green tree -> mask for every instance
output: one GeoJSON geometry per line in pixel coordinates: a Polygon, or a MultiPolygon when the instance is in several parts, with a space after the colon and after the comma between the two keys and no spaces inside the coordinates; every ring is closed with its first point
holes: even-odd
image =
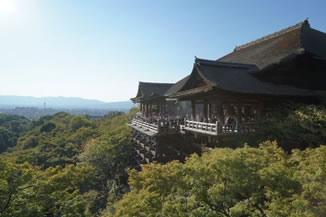
{"type": "Polygon", "coordinates": [[[91,189],[93,176],[93,168],[89,166],[80,166],[68,165],[64,168],[60,167],[49,168],[43,171],[37,167],[29,165],[28,163],[20,164],[13,163],[8,160],[0,159],[0,216],[16,217],[53,216],[89,216],[92,214],[91,209],[93,199],[95,195],[93,191],[88,191],[91,189]]]}
{"type": "Polygon", "coordinates": [[[42,118],[34,124],[34,128],[23,135],[18,139],[16,146],[10,149],[10,153],[6,153],[6,155],[16,156],[17,163],[22,163],[26,161],[34,165],[42,165],[43,168],[51,167],[59,165],[63,166],[67,164],[73,164],[77,163],[79,154],[82,146],[91,138],[98,136],[97,130],[95,124],[90,120],[83,116],[73,116],[66,113],[58,113],[52,116],[47,116],[42,118]]]}
{"type": "Polygon", "coordinates": [[[298,148],[302,150],[308,147],[318,147],[319,145],[326,144],[326,108],[322,106],[308,105],[299,105],[291,104],[286,108],[274,113],[269,114],[265,119],[261,121],[258,128],[261,133],[262,140],[270,139],[271,140],[277,140],[280,146],[287,151],[291,151],[293,149],[298,148]]]}
{"type": "Polygon", "coordinates": [[[7,150],[8,148],[13,147],[16,145],[18,138],[22,135],[27,131],[31,129],[32,125],[31,121],[26,118],[20,116],[0,114],[0,153],[1,153],[7,150]]]}
{"type": "Polygon", "coordinates": [[[122,115],[109,120],[102,120],[98,130],[104,133],[96,139],[91,140],[83,146],[83,152],[80,154],[79,159],[82,164],[91,165],[95,168],[96,188],[99,194],[97,202],[98,209],[103,209],[109,202],[108,209],[110,209],[111,203],[113,203],[120,198],[122,194],[128,190],[127,181],[127,174],[125,170],[126,168],[134,166],[134,153],[130,141],[130,131],[126,124],[128,117],[127,115],[122,115]]]}
{"type": "Polygon", "coordinates": [[[326,211],[325,204],[326,189],[325,184],[325,174],[326,150],[325,145],[319,148],[302,151],[296,150],[291,156],[278,147],[276,143],[265,142],[258,148],[246,147],[235,149],[221,148],[205,153],[201,157],[194,155],[187,159],[185,163],[172,162],[165,165],[156,164],[152,165],[144,165],[141,172],[129,169],[129,182],[131,191],[125,195],[119,203],[115,216],[129,217],[134,216],[204,216],[231,217],[258,216],[324,216],[326,211]]]}
{"type": "Polygon", "coordinates": [[[42,132],[44,132],[48,133],[54,129],[55,127],[56,129],[56,124],[52,122],[47,122],[47,123],[43,125],[40,129],[40,132],[44,133],[42,132]]]}
{"type": "Polygon", "coordinates": [[[93,125],[92,121],[87,118],[84,116],[73,116],[75,117],[71,118],[70,123],[71,127],[73,130],[77,130],[82,127],[89,127],[93,125]]]}
{"type": "MultiPolygon", "coordinates": [[[[89,120],[84,116],[72,116],[66,113],[59,113],[52,116],[46,116],[37,121],[33,122],[33,128],[19,135],[16,145],[0,156],[0,202],[1,216],[76,216],[91,216],[98,215],[104,208],[106,213],[112,209],[111,205],[115,203],[128,189],[126,168],[134,167],[133,152],[130,142],[130,131],[126,124],[130,118],[130,115],[116,115],[95,121],[89,120]]],[[[9,127],[4,129],[5,135],[10,134],[9,127]]]]}

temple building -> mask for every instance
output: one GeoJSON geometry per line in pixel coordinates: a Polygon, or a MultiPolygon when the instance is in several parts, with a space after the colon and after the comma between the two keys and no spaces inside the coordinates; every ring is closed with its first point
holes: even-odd
{"type": "MultiPolygon", "coordinates": [[[[226,136],[232,136],[236,134],[247,134],[256,132],[255,124],[256,120],[264,116],[267,112],[277,110],[282,103],[290,101],[302,103],[317,103],[326,92],[326,34],[310,27],[310,23],[306,20],[293,26],[235,48],[233,52],[215,60],[195,59],[191,74],[174,84],[140,83],[137,95],[132,101],[139,103],[140,113],[138,118],[136,117],[130,125],[136,137],[150,131],[155,128],[155,135],[149,134],[147,140],[154,138],[158,141],[164,135],[185,142],[180,142],[181,147],[171,147],[178,150],[182,158],[192,151],[200,152],[202,145],[217,147],[220,139],[226,136]],[[143,124],[145,123],[151,124],[148,129],[143,124]],[[183,151],[183,145],[190,143],[187,147],[183,151]]],[[[172,146],[177,143],[169,141],[162,146],[172,146]]],[[[160,161],[167,156],[165,154],[154,160],[160,161]]],[[[155,144],[160,146],[160,141],[155,144]]],[[[151,162],[152,158],[145,162],[151,162]]]]}
{"type": "Polygon", "coordinates": [[[173,99],[167,97],[165,93],[172,93],[173,89],[173,84],[159,83],[139,82],[138,91],[136,97],[132,98],[131,100],[138,105],[139,111],[128,125],[132,128],[132,139],[134,144],[135,150],[138,154],[140,163],[149,163],[154,161],[163,162],[167,162],[174,159],[183,160],[188,155],[194,152],[200,152],[200,147],[192,146],[192,142],[180,136],[180,124],[183,124],[184,118],[181,107],[189,107],[188,103],[180,102],[180,103],[173,99]]]}
{"type": "Polygon", "coordinates": [[[156,113],[166,112],[170,112],[171,107],[171,103],[169,104],[166,103],[166,96],[164,96],[165,92],[174,84],[164,83],[155,83],[143,82],[139,82],[138,92],[137,93],[136,97],[131,99],[134,103],[138,103],[138,108],[139,106],[140,112],[144,112],[144,116],[150,116],[156,113]]]}

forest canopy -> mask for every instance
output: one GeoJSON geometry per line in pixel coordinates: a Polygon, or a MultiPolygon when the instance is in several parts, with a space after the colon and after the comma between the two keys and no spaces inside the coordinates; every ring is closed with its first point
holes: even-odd
{"type": "Polygon", "coordinates": [[[133,111],[128,115],[114,111],[98,121],[91,120],[86,116],[73,116],[66,113],[58,113],[52,116],[45,116],[36,121],[30,121],[22,117],[0,116],[6,121],[0,122],[9,132],[14,126],[19,127],[20,131],[13,130],[16,134],[9,138],[15,138],[14,144],[5,152],[0,155],[0,216],[20,217],[53,216],[90,216],[99,215],[106,206],[109,200],[118,200],[124,192],[128,190],[126,169],[134,166],[133,154],[129,140],[130,129],[126,125],[133,111]]]}
{"type": "Polygon", "coordinates": [[[133,108],[129,114],[113,112],[98,120],[92,120],[85,116],[73,116],[66,113],[59,113],[32,121],[18,116],[0,115],[0,145],[2,153],[0,155],[0,216],[12,217],[59,216],[90,216],[123,217],[200,216],[234,217],[257,216],[314,216],[321,217],[326,215],[326,135],[326,111],[324,107],[312,106],[295,106],[277,114],[269,116],[262,122],[261,132],[256,139],[259,145],[253,143],[245,144],[239,140],[236,146],[212,149],[208,149],[200,156],[194,153],[183,162],[173,161],[169,163],[144,165],[139,169],[130,137],[130,129],[126,124],[137,111],[133,108]]]}
{"type": "Polygon", "coordinates": [[[143,165],[141,173],[134,170],[129,170],[129,184],[131,189],[119,203],[115,216],[122,216],[126,217],[137,216],[147,217],[166,216],[174,217],[187,216],[237,217],[244,216],[326,216],[326,147],[322,146],[315,149],[308,149],[304,151],[294,150],[292,154],[288,154],[278,147],[276,142],[266,142],[261,144],[259,148],[254,148],[247,146],[233,150],[229,148],[218,148],[205,154],[201,157],[195,154],[188,158],[185,163],[171,162],[165,165],[156,164],[150,165],[143,165]]]}

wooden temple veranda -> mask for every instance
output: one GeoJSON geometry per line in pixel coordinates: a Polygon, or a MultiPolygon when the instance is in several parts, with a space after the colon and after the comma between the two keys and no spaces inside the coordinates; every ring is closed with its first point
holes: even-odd
{"type": "Polygon", "coordinates": [[[186,156],[194,152],[200,153],[202,144],[214,147],[218,146],[218,142],[222,137],[256,132],[255,122],[269,111],[273,111],[284,102],[291,101],[302,103],[318,103],[321,96],[325,96],[326,90],[326,34],[310,27],[310,23],[306,20],[293,26],[235,48],[234,51],[216,60],[207,60],[196,58],[193,64],[193,69],[190,74],[174,84],[140,82],[136,97],[131,99],[139,108],[139,112],[128,125],[132,128],[132,135],[135,148],[141,163],[149,163],[153,161],[164,162],[175,159],[183,160],[186,156]]]}

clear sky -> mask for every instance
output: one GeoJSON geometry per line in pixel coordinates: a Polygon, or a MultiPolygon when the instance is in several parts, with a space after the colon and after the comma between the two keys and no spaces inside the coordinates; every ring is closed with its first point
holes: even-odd
{"type": "Polygon", "coordinates": [[[47,96],[69,96],[110,101],[118,101],[127,100],[136,94],[138,81],[167,82],[175,82],[191,72],[195,56],[208,59],[216,59],[232,51],[236,45],[240,45],[302,21],[308,17],[312,27],[326,33],[326,1],[288,0],[226,0],[222,1],[204,0],[94,0],[0,0],[0,95],[47,96]]]}

